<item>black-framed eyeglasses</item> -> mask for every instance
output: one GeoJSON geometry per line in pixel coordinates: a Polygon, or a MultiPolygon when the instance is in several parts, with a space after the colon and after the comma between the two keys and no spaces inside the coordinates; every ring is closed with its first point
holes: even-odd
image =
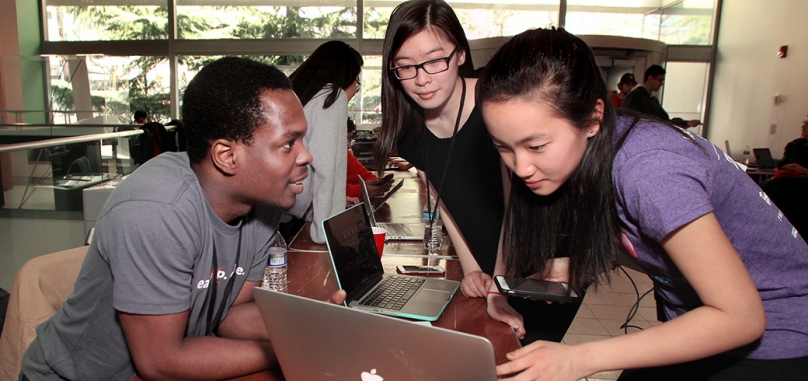
{"type": "Polygon", "coordinates": [[[448,56],[423,62],[419,64],[398,66],[390,69],[399,80],[405,80],[414,78],[417,76],[419,68],[428,74],[437,74],[448,70],[451,59],[454,54],[457,50],[459,46],[455,46],[448,56]]]}
{"type": "Polygon", "coordinates": [[[361,87],[361,83],[359,78],[357,77],[355,81],[356,83],[356,87],[355,91],[357,92],[359,91],[361,87]]]}
{"type": "Polygon", "coordinates": [[[665,82],[665,77],[659,78],[661,77],[655,77],[655,79],[661,82],[665,82]]]}

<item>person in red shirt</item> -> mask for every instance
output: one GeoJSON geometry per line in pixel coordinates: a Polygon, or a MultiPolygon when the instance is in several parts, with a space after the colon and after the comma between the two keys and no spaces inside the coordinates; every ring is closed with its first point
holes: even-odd
{"type": "MultiPolygon", "coordinates": [[[[385,194],[386,191],[390,189],[392,181],[383,182],[366,168],[362,165],[349,149],[347,153],[348,156],[347,161],[346,198],[361,198],[361,189],[359,183],[358,176],[361,176],[366,182],[370,197],[379,197],[385,194]]],[[[354,122],[349,118],[347,120],[347,130],[349,145],[356,127],[354,122]]]]}
{"type": "Polygon", "coordinates": [[[611,94],[611,98],[613,105],[615,109],[621,108],[624,100],[630,91],[637,85],[637,81],[632,73],[625,73],[621,78],[617,86],[618,91],[620,92],[611,94]]]}

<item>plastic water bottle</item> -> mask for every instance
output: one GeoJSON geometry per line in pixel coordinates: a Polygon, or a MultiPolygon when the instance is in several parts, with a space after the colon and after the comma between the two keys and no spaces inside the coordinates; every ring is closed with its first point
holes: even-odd
{"type": "Polygon", "coordinates": [[[442,222],[439,210],[435,204],[434,198],[430,197],[425,204],[422,214],[424,225],[424,247],[429,253],[441,251],[442,246],[443,237],[442,234],[442,222]],[[432,212],[436,215],[432,218],[431,209],[434,208],[432,212]]]}
{"type": "Polygon", "coordinates": [[[744,147],[743,154],[743,164],[748,166],[750,161],[750,155],[751,151],[749,146],[748,145],[744,147]]]}
{"type": "Polygon", "coordinates": [[[280,233],[276,233],[270,244],[268,261],[264,273],[262,284],[261,288],[282,292],[288,292],[287,271],[287,244],[280,233]]]}

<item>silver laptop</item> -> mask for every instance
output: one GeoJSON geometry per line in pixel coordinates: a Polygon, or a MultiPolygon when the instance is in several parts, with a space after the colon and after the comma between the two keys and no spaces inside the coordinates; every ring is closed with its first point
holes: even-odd
{"type": "Polygon", "coordinates": [[[457,380],[497,380],[493,346],[486,338],[398,319],[368,313],[293,295],[256,288],[253,293],[267,329],[286,381],[337,380],[343,381],[404,380],[434,381],[457,380]]]}
{"type": "Polygon", "coordinates": [[[452,280],[394,274],[385,274],[368,219],[364,203],[360,203],[348,209],[324,220],[322,224],[337,281],[338,287],[346,291],[347,297],[345,302],[347,306],[388,315],[430,321],[437,320],[459,287],[460,283],[452,280]]]}
{"type": "Polygon", "coordinates": [[[375,218],[375,213],[381,205],[383,205],[392,194],[400,188],[403,183],[403,179],[397,184],[387,193],[375,209],[372,205],[366,182],[360,176],[359,180],[363,201],[367,205],[368,216],[371,226],[377,226],[387,230],[386,240],[424,240],[424,227],[422,224],[412,223],[377,222],[375,218]]]}

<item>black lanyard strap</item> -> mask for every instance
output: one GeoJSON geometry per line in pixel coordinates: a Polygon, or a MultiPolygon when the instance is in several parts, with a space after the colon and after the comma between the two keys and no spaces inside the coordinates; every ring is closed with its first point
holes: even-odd
{"type": "Polygon", "coordinates": [[[425,136],[423,139],[425,162],[425,171],[427,179],[427,207],[430,217],[430,229],[435,219],[438,207],[447,173],[448,172],[452,153],[460,123],[464,106],[466,93],[466,83],[464,78],[460,77],[462,84],[462,90],[460,104],[453,133],[451,138],[445,166],[437,191],[437,197],[433,208],[429,201],[431,197],[430,192],[428,170],[429,166],[428,157],[428,150],[425,136]]]}
{"type": "Polygon", "coordinates": [[[242,221],[239,231],[238,243],[235,263],[225,288],[224,296],[215,315],[213,313],[215,307],[218,278],[218,263],[216,245],[214,239],[212,266],[212,273],[207,296],[208,307],[206,325],[206,335],[209,335],[218,329],[219,323],[225,307],[230,296],[235,282],[236,271],[238,267],[241,252],[242,234],[242,228],[245,221],[242,221]]]}

